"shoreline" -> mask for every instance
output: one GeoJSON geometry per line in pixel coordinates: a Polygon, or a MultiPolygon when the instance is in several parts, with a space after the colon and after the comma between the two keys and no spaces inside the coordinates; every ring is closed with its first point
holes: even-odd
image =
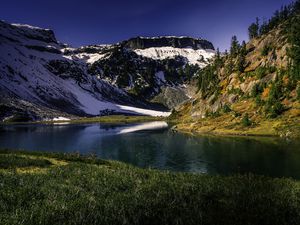
{"type": "Polygon", "coordinates": [[[231,121],[223,120],[219,121],[214,119],[208,119],[196,121],[189,121],[183,122],[176,120],[170,120],[174,125],[171,129],[177,132],[188,133],[194,135],[209,135],[218,136],[241,137],[273,137],[291,139],[300,139],[300,120],[297,118],[293,120],[287,120],[283,118],[275,120],[262,120],[257,122],[250,126],[246,127],[243,126],[239,123],[232,123],[231,121]]]}
{"type": "Polygon", "coordinates": [[[215,122],[213,119],[201,121],[183,122],[166,117],[139,116],[117,115],[112,116],[90,117],[82,117],[68,120],[46,121],[15,122],[1,122],[0,126],[11,125],[37,125],[41,124],[48,125],[62,125],[81,124],[102,123],[121,124],[140,123],[158,121],[166,121],[170,126],[170,130],[195,136],[210,135],[224,137],[262,137],[294,139],[300,138],[300,123],[299,125],[294,121],[286,123],[284,120],[264,120],[259,123],[249,127],[243,127],[239,126],[228,129],[222,124],[220,126],[219,122],[215,122]],[[293,124],[293,126],[289,128],[288,124],[293,124]]]}
{"type": "Polygon", "coordinates": [[[49,120],[39,121],[19,122],[0,122],[0,125],[12,125],[41,124],[76,124],[103,123],[118,123],[122,124],[140,122],[163,121],[167,119],[164,117],[140,116],[132,116],[118,115],[114,115],[112,116],[91,117],[80,117],[75,119],[63,120],[49,120]]]}

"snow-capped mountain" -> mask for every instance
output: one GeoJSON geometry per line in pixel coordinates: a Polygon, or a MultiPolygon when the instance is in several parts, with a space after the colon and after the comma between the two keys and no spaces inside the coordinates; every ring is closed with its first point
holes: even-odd
{"type": "Polygon", "coordinates": [[[146,38],[140,37],[112,45],[97,45],[73,48],[57,41],[53,31],[27,25],[17,24],[9,24],[0,20],[0,117],[10,116],[10,114],[24,112],[32,117],[43,118],[52,115],[61,115],[65,113],[73,115],[97,115],[107,113],[121,113],[166,116],[168,104],[164,104],[164,100],[154,100],[167,88],[179,90],[184,94],[182,87],[198,68],[206,65],[210,58],[214,57],[214,49],[211,43],[201,39],[194,39],[186,37],[168,37],[146,38]]]}

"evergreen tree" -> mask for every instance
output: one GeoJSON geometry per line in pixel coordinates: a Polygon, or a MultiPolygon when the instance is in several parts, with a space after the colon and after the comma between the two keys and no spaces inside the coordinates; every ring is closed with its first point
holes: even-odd
{"type": "Polygon", "coordinates": [[[215,60],[215,64],[217,69],[220,69],[223,63],[223,60],[222,60],[219,48],[217,48],[216,56],[215,60]]]}
{"type": "Polygon", "coordinates": [[[242,73],[243,72],[244,72],[246,60],[246,56],[247,52],[246,47],[246,43],[247,42],[243,41],[241,47],[240,46],[238,57],[236,66],[236,70],[242,73]]]}
{"type": "Polygon", "coordinates": [[[251,24],[248,29],[249,38],[250,40],[254,38],[258,37],[259,33],[259,18],[256,18],[256,22],[251,24]]]}
{"type": "Polygon", "coordinates": [[[289,41],[290,45],[291,43],[291,47],[289,50],[289,56],[292,60],[291,64],[290,73],[292,79],[296,81],[300,79],[300,2],[299,0],[295,2],[293,12],[294,10],[294,16],[291,18],[289,26],[290,26],[288,33],[289,41]]]}
{"type": "Polygon", "coordinates": [[[234,35],[231,40],[231,44],[230,53],[232,57],[236,57],[238,55],[239,51],[240,45],[237,39],[237,37],[238,36],[234,35]]]}
{"type": "Polygon", "coordinates": [[[260,27],[259,31],[259,35],[261,35],[266,34],[269,30],[269,26],[267,22],[265,20],[262,25],[260,27]]]}

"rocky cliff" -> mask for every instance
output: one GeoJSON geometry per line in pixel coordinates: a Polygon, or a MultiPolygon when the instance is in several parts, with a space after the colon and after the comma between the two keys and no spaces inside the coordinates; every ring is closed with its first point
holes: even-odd
{"type": "Polygon", "coordinates": [[[142,49],[160,47],[164,47],[185,48],[191,48],[195,50],[202,49],[207,49],[214,50],[214,47],[212,43],[206,40],[202,39],[197,39],[189,37],[164,36],[160,37],[138,37],[130,39],[129,40],[122,43],[125,47],[133,49],[142,49]]]}

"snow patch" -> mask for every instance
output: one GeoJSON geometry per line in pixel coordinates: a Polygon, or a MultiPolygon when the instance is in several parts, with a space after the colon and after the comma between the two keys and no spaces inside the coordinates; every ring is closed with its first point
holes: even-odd
{"type": "Polygon", "coordinates": [[[97,61],[104,58],[106,55],[107,54],[102,54],[96,53],[92,54],[84,53],[79,53],[81,54],[76,54],[75,57],[84,61],[89,64],[92,64],[97,61]]]}
{"type": "Polygon", "coordinates": [[[26,24],[25,24],[14,23],[10,24],[16,27],[23,28],[31,29],[44,30],[49,30],[51,29],[46,29],[35,26],[33,26],[26,24]]]}
{"type": "Polygon", "coordinates": [[[195,50],[191,48],[185,48],[163,47],[151,47],[153,48],[141,49],[134,49],[135,53],[139,55],[144,57],[149,58],[156,60],[161,60],[169,58],[174,58],[177,56],[181,56],[187,59],[190,64],[194,64],[198,65],[201,67],[207,66],[206,65],[209,59],[213,58],[215,55],[215,51],[213,50],[209,50],[201,49],[195,50]]]}
{"type": "Polygon", "coordinates": [[[172,112],[167,112],[152,110],[145,109],[133,107],[132,106],[116,105],[124,112],[129,112],[137,114],[144,115],[160,117],[168,117],[171,113],[172,112]]]}

